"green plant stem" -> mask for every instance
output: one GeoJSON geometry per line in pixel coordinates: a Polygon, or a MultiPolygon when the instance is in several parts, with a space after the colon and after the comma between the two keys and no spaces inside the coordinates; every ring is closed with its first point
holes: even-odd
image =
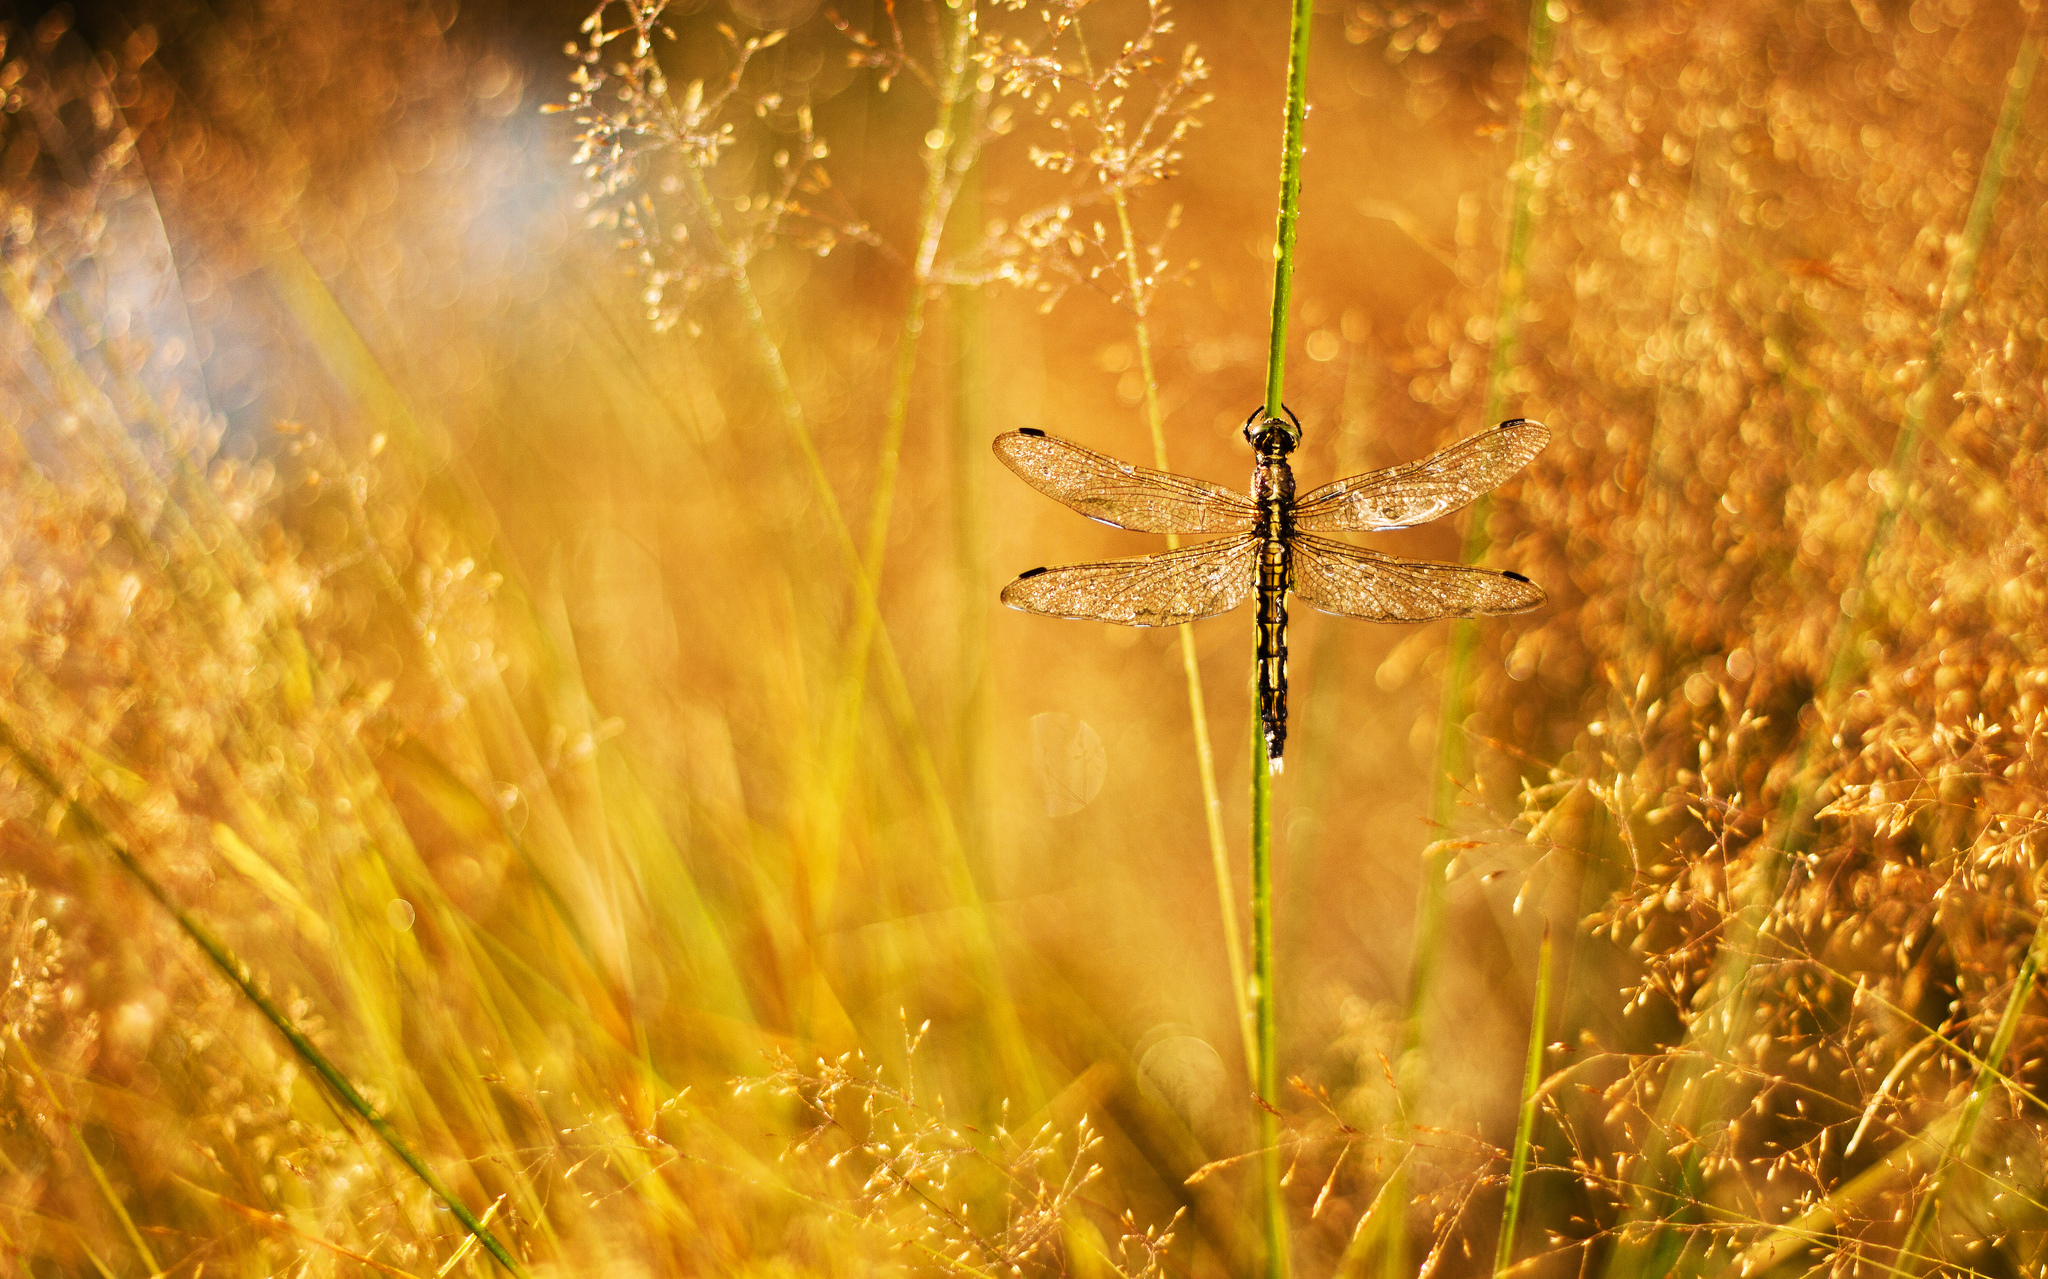
{"type": "MultiPolygon", "coordinates": [[[[1256,1071],[1258,1048],[1238,918],[1238,902],[1234,892],[1203,687],[1192,625],[1176,627],[1187,689],[1207,831],[1233,997],[1248,1071],[1256,1071]]],[[[1134,328],[1156,469],[1170,470],[1151,346],[1147,308],[1138,267],[1138,250],[1124,191],[1119,187],[1113,194],[1135,317],[1134,328]]],[[[1177,534],[1167,533],[1169,549],[1181,544],[1177,534]]]]}
{"type": "Polygon", "coordinates": [[[1989,233],[1991,219],[2038,62],[2039,42],[2031,32],[2023,40],[2008,78],[2008,89],[1964,227],[1961,248],[1952,262],[1928,355],[1926,376],[1907,401],[1889,468],[1883,503],[1852,587],[1843,597],[1846,602],[1838,622],[1826,690],[1832,698],[1861,673],[1865,658],[1856,636],[1869,624],[1873,603],[1868,587],[1872,566],[1889,543],[1908,497],[1908,478],[1916,463],[1952,328],[1973,293],[1976,274],[1989,233]]]}
{"type": "MultiPolygon", "coordinates": [[[[870,657],[880,649],[885,701],[906,743],[914,778],[933,815],[951,890],[969,909],[972,931],[968,947],[990,1011],[999,1056],[1008,1073],[1007,1085],[1035,1108],[1042,1090],[1014,1007],[996,960],[993,930],[930,745],[917,726],[916,710],[897,657],[881,624],[877,591],[884,564],[901,455],[931,279],[958,184],[955,177],[975,155],[974,127],[962,128],[956,116],[968,97],[971,41],[977,23],[974,0],[948,0],[954,16],[938,86],[937,145],[929,148],[908,297],[899,335],[864,546],[855,552],[843,520],[836,521],[861,598],[848,644],[839,700],[827,737],[828,848],[836,848],[847,794],[851,785],[870,657]]],[[[763,320],[753,320],[757,346],[773,347],[763,320]]],[[[769,371],[788,386],[778,356],[769,371]]]]}
{"type": "Polygon", "coordinates": [[[2002,1064],[2014,1038],[2044,960],[2048,960],[2048,915],[2043,915],[2023,957],[2006,1006],[1965,1101],[1933,1175],[1925,1189],[1891,1268],[1892,1275],[1903,1276],[1908,1259],[1918,1256],[1919,1246],[1932,1220],[1946,1182],[1954,1167],[1965,1158],[1992,1091],[2003,1082],[2002,1064]]]}
{"type": "Polygon", "coordinates": [[[1531,1154],[1534,1126],[1540,1100],[1546,1030],[1548,1026],[1554,956],[1552,932],[1546,923],[1540,947],[1533,1012],[1503,1219],[1494,1260],[1493,1273],[1497,1276],[1510,1265],[1521,1212],[1524,1187],[1531,1154]]]}
{"type": "MultiPolygon", "coordinates": [[[[99,1161],[93,1153],[75,1117],[43,1072],[17,1027],[9,1027],[7,1036],[27,1067],[29,1075],[49,1100],[57,1118],[74,1138],[87,1169],[102,1197],[151,1275],[162,1274],[162,1269],[99,1161]]],[[[4,1054],[4,1044],[0,1044],[0,1054],[4,1054]]]]}
{"type": "MultiPolygon", "coordinates": [[[[1258,1046],[1238,915],[1239,905],[1233,886],[1205,698],[1192,625],[1184,624],[1177,629],[1203,798],[1205,819],[1234,1004],[1247,1073],[1256,1075],[1258,1046]]],[[[1129,213],[1127,193],[1121,185],[1111,186],[1112,203],[1117,216],[1127,286],[1134,317],[1134,330],[1155,467],[1163,472],[1170,469],[1149,324],[1149,298],[1139,266],[1139,248],[1129,213]]],[[[1075,32],[1085,72],[1092,80],[1095,74],[1084,34],[1077,22],[1075,32]]],[[[1093,104],[1097,119],[1108,119],[1113,112],[1096,93],[1093,104]]],[[[1169,531],[1165,536],[1170,550],[1180,547],[1180,536],[1169,531]]]]}
{"type": "MultiPolygon", "coordinates": [[[[1260,1101],[1261,1175],[1265,1213],[1266,1272],[1270,1279],[1288,1274],[1287,1229],[1278,1142],[1277,1108],[1279,1084],[1273,953],[1271,833],[1271,760],[1257,713],[1252,716],[1252,852],[1253,992],[1255,1010],[1256,1086],[1260,1101]]],[[[1264,411],[1268,416],[1282,416],[1288,313],[1299,212],[1310,22],[1314,0],[1295,0],[1291,7],[1289,64],[1264,411]]]]}
{"type": "Polygon", "coordinates": [[[235,984],[348,1110],[356,1114],[510,1275],[524,1277],[524,1271],[497,1237],[484,1225],[361,1094],[343,1072],[322,1054],[258,985],[250,969],[197,920],[176,904],[130,849],[91,812],[70,797],[49,768],[20,739],[8,722],[0,719],[0,741],[22,771],[30,776],[90,840],[107,849],[133,878],[158,902],[225,977],[235,984]]]}
{"type": "Polygon", "coordinates": [[[1312,0],[1293,0],[1290,30],[1290,53],[1279,209],[1276,232],[1274,285],[1269,336],[1264,412],[1277,417],[1283,413],[1283,384],[1289,306],[1299,210],[1304,123],[1306,111],[1306,81],[1312,0]]]}
{"type": "MultiPolygon", "coordinates": [[[[711,194],[699,171],[685,168],[689,196],[703,210],[739,301],[750,341],[791,439],[795,444],[824,513],[837,554],[854,585],[857,613],[856,642],[863,631],[881,670],[883,699],[911,758],[913,778],[936,826],[940,847],[947,855],[949,880],[971,907],[978,935],[969,944],[986,998],[990,998],[999,1054],[1014,1086],[1026,1098],[1036,1097],[1038,1086],[1023,1032],[996,965],[986,907],[965,866],[965,849],[945,793],[943,778],[918,721],[915,706],[897,653],[880,621],[875,579],[857,546],[819,454],[804,411],[755,293],[746,266],[724,238],[711,194]]],[[[855,721],[843,717],[849,704],[856,711],[864,694],[865,656],[856,662],[850,655],[846,670],[850,683],[834,734],[851,733],[855,721]]],[[[848,768],[836,768],[829,822],[836,827],[848,768]]],[[[850,765],[851,737],[840,736],[833,749],[850,765]]],[[[825,833],[827,843],[836,842],[836,832],[825,833]]]]}
{"type": "MultiPolygon", "coordinates": [[[[2021,43],[1965,224],[1960,251],[1952,259],[1930,345],[1925,377],[1908,398],[1893,451],[1883,504],[1829,638],[1827,676],[1813,699],[1818,712],[1801,737],[1792,778],[1780,801],[1754,877],[1730,923],[1710,984],[1716,995],[1710,1007],[1687,1024],[1686,1061],[1713,1062],[1746,1040],[1757,996],[1757,968],[1769,962],[1760,950],[1787,871],[1810,839],[1825,770],[1823,746],[1834,731],[1832,715],[1863,670],[1862,640],[1878,611],[1871,586],[1874,568],[1893,538],[1905,506],[1951,330],[1971,294],[2020,118],[2038,63],[2039,41],[2031,32],[2021,43]]],[[[1719,1109],[1712,1087],[1689,1088],[1683,1075],[1666,1088],[1660,1124],[1681,1123],[1697,1130],[1700,1115],[1719,1109]]],[[[1662,1265],[1656,1254],[1666,1232],[1657,1231],[1649,1243],[1617,1248],[1606,1271],[1616,1276],[1662,1265]]],[[[1653,1161],[1646,1192],[1661,1192],[1673,1171],[1666,1162],[1653,1161]]],[[[1922,1226],[1919,1213],[1930,1212],[1939,1181],[1920,1206],[1908,1235],[1922,1226]]],[[[1676,1170],[1681,1177],[1693,1177],[1697,1158],[1692,1155],[1676,1170]]],[[[1964,1136],[1951,1135],[1948,1148],[1959,1152],[1964,1136]]],[[[1988,1062],[1980,1068],[1979,1087],[1995,1067],[1988,1062]]],[[[1711,1078],[1704,1071],[1693,1069],[1691,1078],[1711,1078]]],[[[1633,1207],[1623,1223],[1639,1214],[1633,1207]]]]}
{"type": "Polygon", "coordinates": [[[854,586],[854,618],[846,647],[838,697],[827,728],[827,829],[820,835],[827,848],[837,845],[839,820],[850,782],[870,660],[880,651],[885,697],[915,755],[922,740],[901,668],[880,617],[878,589],[930,284],[954,188],[948,177],[960,136],[954,117],[963,98],[975,21],[972,0],[962,0],[949,37],[936,117],[941,140],[926,158],[926,182],[921,195],[909,294],[899,332],[868,527],[859,545],[824,468],[803,409],[752,284],[748,264],[727,236],[716,199],[698,168],[683,166],[686,195],[705,221],[742,313],[748,336],[777,407],[826,515],[829,529],[854,586]]]}
{"type": "MultiPolygon", "coordinates": [[[[1522,111],[1510,192],[1510,222],[1499,283],[1491,358],[1481,422],[1491,425],[1502,416],[1526,296],[1527,262],[1534,228],[1533,165],[1546,131],[1548,109],[1543,89],[1556,29],[1547,0],[1531,0],[1525,78],[1520,100],[1522,111]]],[[[1411,1111],[1424,1035],[1423,1018],[1443,947],[1449,870],[1455,851],[1442,841],[1425,852],[1397,1059],[1397,1081],[1403,1096],[1402,1129],[1411,1111]]],[[[1471,682],[1480,631],[1474,619],[1453,621],[1439,719],[1431,807],[1432,822],[1440,837],[1448,834],[1469,761],[1466,721],[1472,710],[1471,682]]],[[[1385,1274],[1398,1275],[1406,1270],[1405,1186],[1385,1197],[1387,1217],[1373,1228],[1384,1237],[1385,1274]]],[[[1488,547],[1487,518],[1491,499],[1483,494],[1470,508],[1462,559],[1469,563],[1483,556],[1488,547]]]]}
{"type": "MultiPolygon", "coordinates": [[[[1527,259],[1533,231],[1533,163],[1546,128],[1547,107],[1541,88],[1555,34],[1547,2],[1535,0],[1530,9],[1527,68],[1522,93],[1523,113],[1512,182],[1510,227],[1500,280],[1491,363],[1481,421],[1488,426],[1500,418],[1507,398],[1507,382],[1520,333],[1520,318],[1526,294],[1527,259]]],[[[1479,634],[1476,621],[1461,618],[1453,626],[1439,725],[1431,820],[1440,833],[1448,831],[1454,817],[1461,779],[1469,766],[1465,721],[1471,710],[1471,668],[1479,634]]],[[[1432,983],[1441,946],[1450,849],[1438,847],[1426,857],[1403,1030],[1404,1053],[1421,1047],[1420,1017],[1432,983]]],[[[1468,563],[1484,555],[1489,545],[1487,530],[1488,496],[1483,495],[1471,505],[1463,556],[1468,563]]]]}
{"type": "Polygon", "coordinates": [[[1269,1279],[1283,1279],[1288,1274],[1287,1227],[1282,1186],[1277,1107],[1279,1081],[1273,952],[1272,896],[1271,787],[1270,762],[1262,723],[1256,711],[1251,717],[1253,781],[1252,794],[1251,896],[1254,964],[1250,985],[1256,1011],[1256,1083],[1259,1103],[1260,1177],[1266,1239],[1266,1274],[1269,1279]]]}
{"type": "MultiPolygon", "coordinates": [[[[949,170],[960,135],[955,117],[967,80],[971,37],[976,25],[972,0],[964,0],[956,9],[939,83],[935,130],[940,142],[930,149],[917,221],[918,239],[912,265],[909,291],[900,330],[860,565],[872,590],[881,579],[908,416],[931,279],[955,187],[949,181],[949,170]]],[[[834,732],[831,781],[834,797],[842,796],[851,764],[870,651],[879,625],[879,609],[862,608],[857,614],[849,645],[839,718],[834,732]]]]}

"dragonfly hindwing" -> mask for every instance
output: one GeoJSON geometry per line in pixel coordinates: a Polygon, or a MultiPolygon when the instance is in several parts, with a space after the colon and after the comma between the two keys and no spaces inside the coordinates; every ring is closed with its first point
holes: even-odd
{"type": "Polygon", "coordinates": [[[1531,610],[1544,603],[1545,593],[1522,575],[1463,565],[1398,559],[1312,535],[1298,535],[1294,542],[1294,591],[1313,606],[1325,612],[1383,622],[1418,622],[1442,618],[1511,614],[1531,610]]]}
{"type": "Polygon", "coordinates": [[[1002,592],[1002,602],[1011,607],[1048,616],[1078,620],[1095,620],[1133,626],[1172,626],[1236,609],[1251,594],[1258,541],[1248,534],[1152,555],[1036,569],[1015,579],[1002,592]]]}

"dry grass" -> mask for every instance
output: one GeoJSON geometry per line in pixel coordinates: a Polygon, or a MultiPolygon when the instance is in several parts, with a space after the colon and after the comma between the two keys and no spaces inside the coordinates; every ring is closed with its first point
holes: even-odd
{"type": "MultiPolygon", "coordinates": [[[[1176,637],[1043,622],[994,609],[999,582],[1023,565],[1146,549],[982,474],[987,433],[1040,424],[1143,461],[1155,406],[1176,469],[1226,479],[1245,469],[1234,426],[1259,395],[1286,16],[1279,6],[981,5],[973,29],[945,4],[681,6],[649,29],[637,104],[616,98],[627,41],[565,60],[582,11],[156,3],[85,26],[7,27],[0,63],[0,719],[21,750],[0,769],[0,1273],[483,1274],[491,1262],[429,1188],[316,1078],[330,1061],[532,1274],[1246,1274],[1259,1258],[1255,1138],[1187,692],[1196,673],[1219,741],[1239,741],[1249,635],[1227,620],[1176,637]],[[239,961],[306,1041],[296,1052],[113,848],[239,961]]],[[[1551,608],[1481,628],[1467,801],[1452,831],[1427,828],[1447,631],[1301,621],[1292,766],[1276,791],[1284,1131],[1296,1271],[1479,1274],[1496,1256],[1541,928],[1557,937],[1557,976],[1513,1264],[1517,1274],[2044,1274],[2042,920],[2048,676],[2048,171],[2026,10],[1916,2],[1557,7],[1507,411],[1549,421],[1557,442],[1487,514],[1493,559],[1546,585],[1551,608]],[[1448,907],[1416,1061],[1398,1057],[1420,865],[1448,837],[1448,907]],[[1389,1185],[1412,1244],[1353,1237],[1389,1185]]],[[[1474,4],[1353,4],[1318,18],[1289,401],[1309,425],[1304,478],[1394,462],[1477,426],[1491,365],[1527,10],[1474,4]]],[[[1220,830],[1243,828],[1245,762],[1219,758],[1220,830]]],[[[1386,538],[1405,553],[1456,555],[1448,527],[1386,538]]]]}

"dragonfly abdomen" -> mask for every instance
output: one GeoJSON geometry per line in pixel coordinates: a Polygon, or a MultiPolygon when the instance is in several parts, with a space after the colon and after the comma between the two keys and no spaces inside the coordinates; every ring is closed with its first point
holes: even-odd
{"type": "Polygon", "coordinates": [[[1254,497],[1260,511],[1255,532],[1259,542],[1257,577],[1258,612],[1257,679],[1261,724],[1272,769],[1278,771],[1284,750],[1287,727],[1287,623],[1286,598],[1292,571],[1292,522],[1293,478],[1284,457],[1263,457],[1254,484],[1254,497]]]}
{"type": "Polygon", "coordinates": [[[1269,757],[1276,771],[1284,751],[1287,727],[1287,614],[1285,601],[1291,567],[1290,547],[1285,539],[1273,536],[1262,542],[1258,573],[1258,637],[1257,658],[1260,713],[1269,757]]]}

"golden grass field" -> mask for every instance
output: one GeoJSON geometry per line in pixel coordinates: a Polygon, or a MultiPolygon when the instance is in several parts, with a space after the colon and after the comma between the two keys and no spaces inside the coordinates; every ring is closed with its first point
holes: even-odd
{"type": "MultiPolygon", "coordinates": [[[[996,464],[987,441],[1022,425],[1237,486],[1251,465],[1238,425],[1263,395],[1288,14],[1278,1],[680,0],[665,10],[560,2],[136,0],[0,24],[0,1276],[482,1275],[497,1267],[452,1200],[528,1275],[1205,1275],[1272,1273],[1259,1203],[1259,1122],[1233,970],[1248,940],[1248,614],[1169,632],[1052,621],[1000,608],[997,590],[1028,566],[1161,548],[1045,502],[996,464]]],[[[1280,1142],[1292,1274],[1740,1278],[2048,1275],[2048,1010],[2036,983],[2048,933],[2048,124],[2032,5],[1963,0],[1664,3],[1325,0],[1316,11],[1286,400],[1304,421],[1303,484],[1410,459],[1509,415],[1545,420],[1554,442],[1484,509],[1370,545],[1518,570],[1549,591],[1543,610],[1474,624],[1392,628],[1294,610],[1292,746],[1273,793],[1280,1142]],[[1509,1188],[1519,1113],[1533,1114],[1528,1175],[1509,1188]]]]}

